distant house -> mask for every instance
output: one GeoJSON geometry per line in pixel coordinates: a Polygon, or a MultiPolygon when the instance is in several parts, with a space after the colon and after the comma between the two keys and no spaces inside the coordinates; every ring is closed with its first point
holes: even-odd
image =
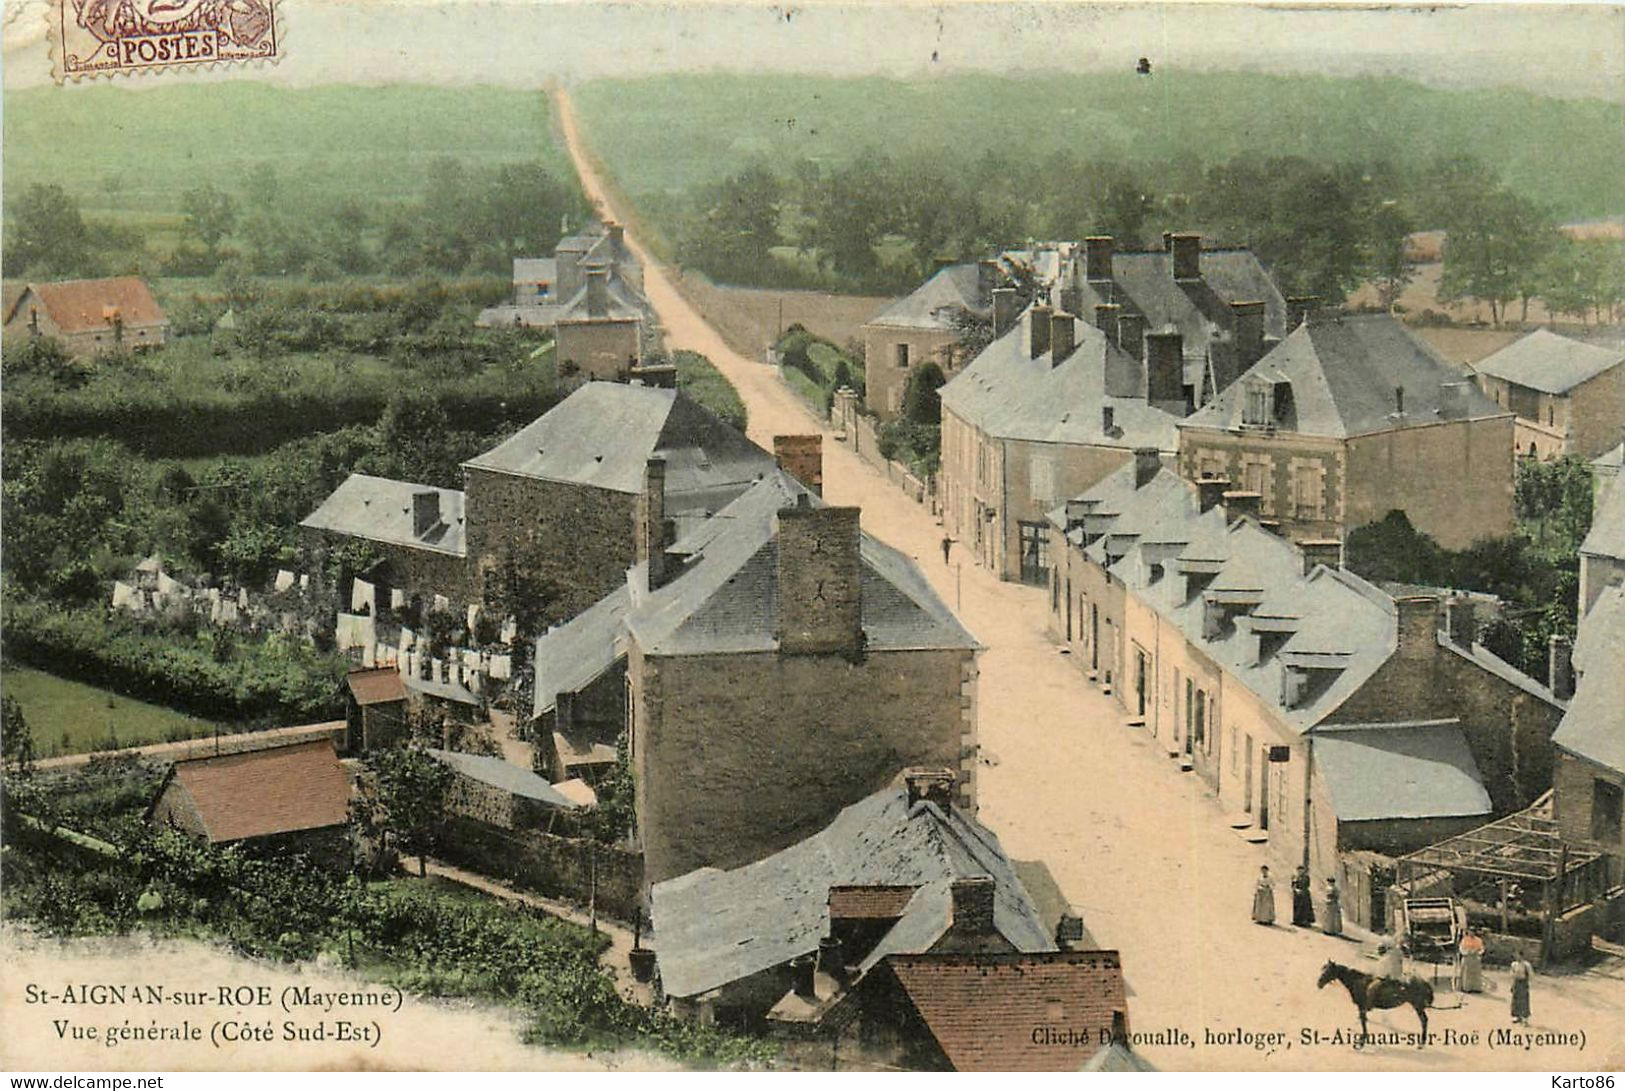
{"type": "Polygon", "coordinates": [[[1573,698],[1553,739],[1557,753],[1554,780],[1553,809],[1563,840],[1606,853],[1613,858],[1610,868],[1610,887],[1625,881],[1625,670],[1625,587],[1614,586],[1601,593],[1581,620],[1573,649],[1572,668],[1577,677],[1573,698]]]}
{"type": "Polygon", "coordinates": [[[942,952],[970,953],[1055,952],[1056,944],[996,836],[952,803],[954,777],[947,771],[911,770],[897,783],[843,808],[828,825],[772,855],[730,871],[707,867],[656,883],[649,892],[661,987],[680,1014],[742,1025],[817,1025],[887,956],[942,952]]]}
{"type": "Polygon", "coordinates": [[[1308,861],[1315,874],[1330,874],[1349,850],[1404,853],[1526,806],[1551,786],[1552,734],[1564,712],[1564,698],[1496,657],[1478,641],[1472,602],[1422,594],[1394,596],[1343,569],[1337,541],[1292,543],[1263,528],[1256,519],[1257,495],[1216,480],[1186,483],[1146,455],[1052,513],[1057,564],[1051,588],[1050,630],[1078,666],[1124,708],[1124,721],[1209,786],[1227,814],[1247,817],[1252,836],[1285,862],[1308,861]]]}
{"type": "Polygon", "coordinates": [[[1625,584],[1625,489],[1615,485],[1594,498],[1594,512],[1591,526],[1579,549],[1580,575],[1579,602],[1582,613],[1589,611],[1608,588],[1625,584]]]}
{"type": "Polygon", "coordinates": [[[352,783],[329,738],[223,756],[176,761],[162,782],[145,818],[149,825],[176,829],[199,841],[216,846],[243,845],[266,851],[303,853],[335,867],[350,864],[349,815],[352,783]]]}
{"type": "Polygon", "coordinates": [[[136,276],[101,279],[29,283],[5,312],[4,331],[8,339],[23,337],[51,337],[72,355],[89,356],[101,352],[159,347],[167,342],[170,324],[145,282],[136,276]]]}
{"type": "Polygon", "coordinates": [[[377,749],[400,744],[408,734],[408,704],[405,684],[401,673],[392,667],[349,671],[343,685],[346,708],[347,738],[346,750],[352,753],[377,749]]]}
{"type": "Polygon", "coordinates": [[[954,350],[961,334],[955,318],[961,314],[988,320],[992,312],[992,291],[1005,279],[998,261],[987,261],[953,264],[940,268],[911,294],[895,302],[860,328],[865,354],[865,406],[887,420],[901,412],[903,391],[912,372],[928,360],[937,363],[950,378],[964,362],[957,359],[954,350]]]}
{"type": "Polygon", "coordinates": [[[556,301],[557,271],[557,260],[552,258],[515,258],[512,263],[513,301],[516,308],[547,305],[556,301]]]}
{"type": "Polygon", "coordinates": [[[1516,414],[1514,445],[1519,456],[1547,459],[1569,456],[1588,459],[1601,455],[1617,444],[1625,419],[1625,348],[1588,344],[1545,330],[1537,330],[1474,365],[1483,394],[1516,414]]]}
{"type": "Polygon", "coordinates": [[[1312,316],[1205,406],[1179,423],[1179,473],[1188,479],[1224,479],[1259,497],[1259,517],[1295,540],[1345,539],[1348,532],[1401,510],[1415,527],[1449,549],[1462,549],[1481,539],[1506,536],[1513,532],[1513,414],[1485,397],[1475,386],[1388,315],[1312,316]]]}
{"type": "Polygon", "coordinates": [[[365,541],[383,558],[376,582],[422,597],[440,594],[459,599],[467,596],[465,497],[461,491],[352,473],[300,525],[314,541],[333,546],[350,539],[365,541]]]}

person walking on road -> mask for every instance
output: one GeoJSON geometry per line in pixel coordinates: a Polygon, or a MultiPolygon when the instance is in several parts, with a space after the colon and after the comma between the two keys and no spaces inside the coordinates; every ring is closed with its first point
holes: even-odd
{"type": "Polygon", "coordinates": [[[1514,1023],[1528,1024],[1530,1016],[1530,982],[1533,972],[1533,968],[1521,953],[1516,955],[1510,967],[1511,975],[1511,1015],[1514,1023]]]}
{"type": "Polygon", "coordinates": [[[941,546],[945,565],[950,564],[950,557],[951,547],[954,541],[950,536],[944,535],[941,541],[941,546]]]}
{"type": "Polygon", "coordinates": [[[1273,925],[1276,913],[1273,881],[1267,865],[1262,867],[1255,888],[1252,913],[1252,918],[1255,923],[1266,925],[1273,925]]]}
{"type": "Polygon", "coordinates": [[[1297,927],[1312,927],[1315,922],[1311,888],[1312,881],[1306,865],[1300,865],[1291,880],[1292,902],[1292,924],[1297,927]]]}
{"type": "Polygon", "coordinates": [[[1326,886],[1322,927],[1325,934],[1332,936],[1341,936],[1343,931],[1339,889],[1335,877],[1328,877],[1325,881],[1326,886]]]}

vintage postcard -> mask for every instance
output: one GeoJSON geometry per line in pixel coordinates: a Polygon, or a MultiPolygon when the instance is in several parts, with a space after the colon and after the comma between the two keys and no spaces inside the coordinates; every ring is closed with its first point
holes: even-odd
{"type": "Polygon", "coordinates": [[[1625,1063],[1625,10],[1613,5],[1315,6],[1281,4],[319,0],[8,0],[4,12],[3,444],[0,888],[0,1069],[19,1074],[296,1071],[1391,1072],[1415,1086],[1444,1072],[1540,1072],[1601,1089],[1625,1063]]]}

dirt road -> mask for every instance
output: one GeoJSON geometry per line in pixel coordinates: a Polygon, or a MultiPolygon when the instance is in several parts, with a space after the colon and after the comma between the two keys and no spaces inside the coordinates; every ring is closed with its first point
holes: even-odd
{"type": "MultiPolygon", "coordinates": [[[[909,500],[827,433],[824,445],[824,496],[835,504],[861,506],[863,528],[912,556],[987,649],[980,662],[980,732],[986,765],[980,791],[981,815],[1016,859],[1043,859],[1100,944],[1121,950],[1131,991],[1133,1032],[1188,1036],[1189,1044],[1146,1044],[1142,1050],[1154,1064],[1171,1069],[1277,1067],[1338,1070],[1353,1066],[1415,1069],[1503,1068],[1554,1069],[1625,1063],[1625,978],[1598,976],[1538,979],[1533,990],[1534,1031],[1585,1032],[1585,1047],[1490,1048],[1488,1034],[1509,1025],[1503,980],[1501,992],[1432,1014],[1432,1031],[1477,1032],[1477,1042],[1436,1043],[1425,1051],[1395,1045],[1368,1048],[1361,1057],[1345,1043],[1305,1044],[1304,1031],[1336,1032],[1357,1024],[1353,1007],[1337,985],[1318,991],[1315,978],[1328,958],[1369,968],[1358,943],[1284,927],[1263,928],[1249,921],[1252,880],[1263,856],[1229,829],[1212,799],[1122,721],[1124,713],[1060,656],[1044,635],[1044,593],[997,580],[980,568],[950,569],[940,559],[941,528],[925,509],[909,500]]],[[[770,368],[734,354],[675,289],[667,271],[628,236],[644,267],[645,288],[673,347],[703,352],[734,385],[749,409],[750,438],[770,449],[773,434],[823,430],[770,368]]],[[[556,98],[562,131],[586,192],[606,215],[623,220],[583,143],[568,96],[556,98]]],[[[1407,1010],[1372,1015],[1372,1029],[1415,1031],[1415,1015],[1407,1010]]]]}

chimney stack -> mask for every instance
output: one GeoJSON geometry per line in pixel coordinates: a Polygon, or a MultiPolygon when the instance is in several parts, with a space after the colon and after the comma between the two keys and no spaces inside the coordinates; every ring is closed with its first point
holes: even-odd
{"type": "Polygon", "coordinates": [[[1113,281],[1113,271],[1114,238],[1110,236],[1090,236],[1085,239],[1085,267],[1087,280],[1098,283],[1113,281]]]}
{"type": "Polygon", "coordinates": [[[1184,364],[1182,335],[1176,331],[1160,331],[1146,334],[1146,381],[1147,400],[1153,402],[1183,402],[1185,398],[1184,389],[1184,364]]]}
{"type": "Polygon", "coordinates": [[[1050,346],[1052,366],[1058,366],[1069,358],[1075,350],[1076,342],[1075,319],[1073,315],[1062,311],[1052,315],[1050,346]]]}
{"type": "Polygon", "coordinates": [[[952,917],[952,929],[963,936],[989,936],[995,932],[995,881],[987,875],[953,880],[951,887],[952,917]]]}
{"type": "Polygon", "coordinates": [[[606,226],[612,249],[618,258],[626,253],[624,233],[624,226],[611,220],[606,226]]]}
{"type": "Polygon", "coordinates": [[[1563,634],[1554,634],[1549,637],[1548,650],[1548,684],[1554,696],[1560,700],[1570,700],[1575,694],[1575,678],[1572,660],[1572,638],[1563,634]]]}
{"type": "Polygon", "coordinates": [[[998,287],[992,290],[993,324],[993,331],[996,338],[1008,333],[1014,324],[1017,316],[1017,290],[1012,287],[998,287]]]}
{"type": "Polygon", "coordinates": [[[1439,628],[1440,599],[1436,596],[1422,595],[1395,599],[1397,615],[1397,655],[1409,659],[1425,659],[1434,655],[1437,649],[1437,635],[1439,628]]]}
{"type": "Polygon", "coordinates": [[[921,801],[934,803],[945,815],[951,806],[956,777],[949,768],[912,767],[905,770],[903,775],[907,796],[907,804],[910,809],[921,801]]]}
{"type": "Polygon", "coordinates": [[[1107,303],[1095,304],[1095,325],[1115,347],[1118,343],[1119,335],[1118,325],[1121,306],[1117,304],[1107,303]]]}
{"type": "Polygon", "coordinates": [[[645,470],[643,491],[637,506],[636,523],[635,563],[647,563],[648,587],[651,591],[663,586],[666,581],[666,523],[664,511],[666,464],[664,457],[656,456],[648,459],[645,470]]]}
{"type": "Polygon", "coordinates": [[[1259,492],[1243,490],[1230,490],[1222,493],[1221,500],[1225,508],[1227,518],[1233,520],[1241,516],[1247,516],[1257,519],[1260,513],[1262,496],[1259,492]]]}
{"type": "Polygon", "coordinates": [[[802,496],[799,506],[779,511],[777,531],[778,635],[780,654],[837,654],[856,659],[863,650],[859,509],[855,507],[814,507],[802,496]]]}
{"type": "Polygon", "coordinates": [[[1476,628],[1475,609],[1472,600],[1464,596],[1457,596],[1449,599],[1445,604],[1446,618],[1446,627],[1451,643],[1461,648],[1470,650],[1476,641],[1476,628]]]}
{"type": "Polygon", "coordinates": [[[1147,321],[1144,314],[1126,312],[1119,314],[1117,344],[1127,355],[1136,360],[1142,359],[1144,353],[1145,335],[1147,321]]]}
{"type": "Polygon", "coordinates": [[[1234,320],[1234,346],[1237,356],[1237,375],[1249,368],[1261,358],[1263,353],[1266,311],[1266,304],[1262,301],[1247,301],[1230,304],[1234,320]]]}
{"type": "Polygon", "coordinates": [[[844,955],[844,945],[839,937],[832,934],[821,937],[819,947],[817,969],[821,970],[840,984],[845,984],[847,977],[844,955]]]}
{"type": "Polygon", "coordinates": [[[804,435],[775,435],[773,442],[774,455],[777,465],[814,493],[821,496],[822,472],[822,435],[816,433],[804,435]]]}
{"type": "Polygon", "coordinates": [[[1287,310],[1286,332],[1289,333],[1305,323],[1314,312],[1320,300],[1318,296],[1308,295],[1304,296],[1290,296],[1286,298],[1287,310]]]}
{"type": "Polygon", "coordinates": [[[1052,319],[1052,310],[1048,304],[1034,303],[1029,315],[1030,351],[1031,357],[1036,359],[1049,351],[1052,319]]]}
{"type": "Polygon", "coordinates": [[[595,318],[608,316],[608,270],[602,267],[592,267],[587,270],[587,316],[595,318]]]}
{"type": "Polygon", "coordinates": [[[1222,501],[1226,492],[1231,490],[1231,481],[1226,478],[1201,478],[1196,483],[1198,497],[1199,511],[1204,513],[1219,505],[1222,501]]]}
{"type": "Polygon", "coordinates": [[[1447,419],[1459,418],[1466,415],[1469,402],[1468,388],[1471,384],[1467,379],[1440,383],[1440,415],[1447,419]]]}
{"type": "Polygon", "coordinates": [[[1102,405],[1102,431],[1107,435],[1116,435],[1115,414],[1114,407],[1110,405],[1102,405]]]}
{"type": "Polygon", "coordinates": [[[1173,276],[1176,281],[1193,281],[1201,279],[1201,235],[1192,233],[1175,233],[1168,237],[1171,242],[1173,257],[1173,276]]]}
{"type": "Polygon", "coordinates": [[[1154,447],[1138,447],[1133,450],[1135,473],[1135,488],[1139,489],[1144,487],[1156,477],[1161,468],[1160,452],[1154,447]]]}
{"type": "Polygon", "coordinates": [[[794,957],[790,962],[793,990],[797,996],[805,1000],[812,1001],[817,1000],[815,986],[816,958],[811,954],[805,954],[794,957]]]}
{"type": "Polygon", "coordinates": [[[414,491],[412,512],[413,516],[413,533],[415,537],[422,537],[441,523],[440,491],[431,490],[414,491]]]}
{"type": "Polygon", "coordinates": [[[1343,549],[1341,541],[1337,539],[1309,539],[1298,542],[1298,547],[1302,557],[1304,575],[1309,575],[1318,565],[1324,565],[1329,568],[1338,569],[1342,567],[1342,557],[1343,549]]]}
{"type": "Polygon", "coordinates": [[[1082,917],[1070,911],[1062,913],[1057,924],[1055,938],[1057,947],[1064,951],[1079,950],[1082,946],[1085,934],[1082,917]]]}

